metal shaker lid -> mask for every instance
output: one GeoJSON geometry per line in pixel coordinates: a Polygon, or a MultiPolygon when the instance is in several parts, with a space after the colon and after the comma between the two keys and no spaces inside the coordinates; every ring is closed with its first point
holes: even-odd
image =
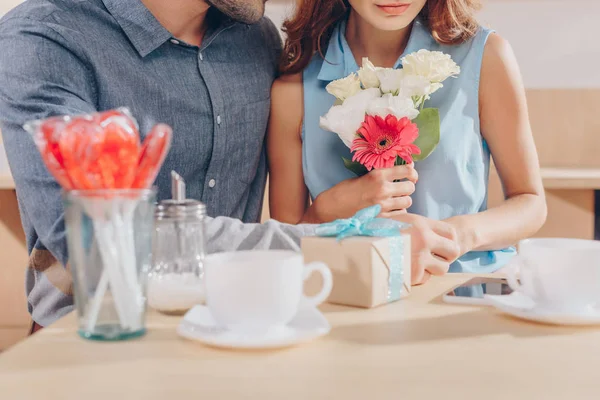
{"type": "Polygon", "coordinates": [[[175,219],[180,220],[184,220],[188,219],[195,220],[201,220],[206,214],[206,208],[204,204],[196,200],[186,198],[185,182],[181,176],[172,170],[171,174],[172,180],[171,193],[172,191],[172,199],[161,201],[156,208],[155,216],[157,220],[175,219]]]}

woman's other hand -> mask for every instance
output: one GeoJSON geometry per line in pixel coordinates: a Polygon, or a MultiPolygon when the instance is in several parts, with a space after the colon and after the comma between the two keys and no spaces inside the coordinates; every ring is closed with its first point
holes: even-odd
{"type": "Polygon", "coordinates": [[[454,225],[445,221],[438,221],[414,214],[397,215],[394,219],[411,225],[412,226],[402,231],[411,235],[411,280],[413,285],[419,285],[424,283],[429,279],[431,275],[443,275],[447,273],[451,265],[457,258],[461,256],[461,246],[459,242],[459,236],[454,225]]]}

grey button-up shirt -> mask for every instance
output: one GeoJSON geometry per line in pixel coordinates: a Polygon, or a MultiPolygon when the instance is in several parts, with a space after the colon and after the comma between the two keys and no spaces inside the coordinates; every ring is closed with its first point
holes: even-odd
{"type": "MultiPolygon", "coordinates": [[[[187,181],[188,197],[204,201],[211,217],[223,216],[236,218],[248,223],[259,220],[267,170],[264,141],[269,113],[271,87],[281,47],[278,31],[268,19],[249,25],[229,21],[213,9],[208,12],[209,29],[200,48],[189,45],[171,35],[139,0],[28,0],[3,18],[0,24],[0,122],[10,165],[16,183],[21,213],[31,255],[27,283],[30,310],[34,320],[45,326],[72,309],[70,274],[64,268],[68,260],[65,238],[60,188],[48,173],[32,140],[21,127],[25,121],[54,115],[87,113],[126,106],[138,120],[142,136],[157,122],[167,123],[174,128],[172,148],[156,181],[159,200],[170,196],[169,172],[174,169],[187,181]]],[[[246,225],[219,217],[209,228],[212,250],[260,247],[293,247],[304,229],[273,224],[262,226],[246,225]]]]}

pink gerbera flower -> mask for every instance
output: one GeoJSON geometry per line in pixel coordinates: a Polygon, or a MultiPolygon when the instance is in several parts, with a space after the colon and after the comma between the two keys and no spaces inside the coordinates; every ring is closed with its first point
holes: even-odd
{"type": "Polygon", "coordinates": [[[367,115],[358,132],[359,137],[353,140],[351,150],[354,153],[353,160],[363,164],[368,170],[384,168],[389,168],[395,165],[397,157],[401,158],[408,164],[413,163],[412,154],[421,154],[421,150],[413,143],[418,137],[418,130],[417,125],[413,123],[406,117],[398,119],[393,115],[389,115],[384,119],[378,116],[371,116],[367,115]]]}

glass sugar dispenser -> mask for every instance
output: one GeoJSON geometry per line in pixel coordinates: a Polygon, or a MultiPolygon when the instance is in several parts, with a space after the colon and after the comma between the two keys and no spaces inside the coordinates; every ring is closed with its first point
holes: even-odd
{"type": "Polygon", "coordinates": [[[205,255],[205,243],[204,220],[206,213],[205,205],[196,200],[186,198],[184,179],[172,170],[172,199],[162,201],[158,204],[155,214],[155,229],[153,241],[153,262],[152,269],[149,275],[147,293],[149,306],[163,313],[179,315],[184,313],[194,306],[204,301],[203,273],[203,262],[205,255]]]}

